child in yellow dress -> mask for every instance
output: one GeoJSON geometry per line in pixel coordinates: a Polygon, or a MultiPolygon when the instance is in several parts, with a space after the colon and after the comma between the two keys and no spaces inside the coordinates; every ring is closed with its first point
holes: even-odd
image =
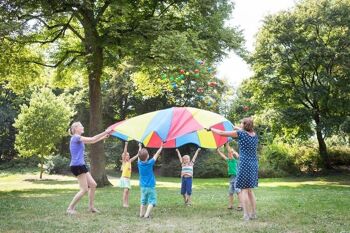
{"type": "MultiPolygon", "coordinates": [[[[120,179],[119,187],[123,188],[124,189],[123,194],[123,207],[128,208],[129,206],[129,191],[131,188],[130,180],[131,176],[132,168],[131,163],[138,158],[138,154],[130,158],[130,156],[127,150],[128,142],[125,142],[124,150],[122,154],[122,164],[121,169],[122,173],[120,179]]],[[[141,148],[141,144],[139,144],[139,152],[141,148]]]]}

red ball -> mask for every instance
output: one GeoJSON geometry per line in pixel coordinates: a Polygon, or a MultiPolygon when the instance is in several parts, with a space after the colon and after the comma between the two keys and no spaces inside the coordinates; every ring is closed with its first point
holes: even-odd
{"type": "Polygon", "coordinates": [[[185,70],[181,69],[180,72],[182,74],[186,73],[185,72],[185,70]]]}

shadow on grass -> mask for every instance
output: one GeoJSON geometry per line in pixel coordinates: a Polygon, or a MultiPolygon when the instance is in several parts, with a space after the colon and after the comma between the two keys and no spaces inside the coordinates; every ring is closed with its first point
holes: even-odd
{"type": "Polygon", "coordinates": [[[24,179],[24,181],[30,182],[35,184],[39,184],[56,185],[73,184],[77,184],[77,181],[75,180],[65,180],[49,179],[24,179]]]}

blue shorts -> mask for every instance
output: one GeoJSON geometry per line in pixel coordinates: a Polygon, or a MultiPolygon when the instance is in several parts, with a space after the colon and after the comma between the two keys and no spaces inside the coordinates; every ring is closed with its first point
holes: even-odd
{"type": "Polygon", "coordinates": [[[157,200],[157,196],[156,192],[155,187],[141,187],[141,205],[150,205],[156,206],[157,200]]]}
{"type": "Polygon", "coordinates": [[[191,195],[192,193],[192,177],[182,177],[181,190],[181,194],[183,195],[188,194],[186,195],[191,195]]]}
{"type": "Polygon", "coordinates": [[[237,194],[242,190],[238,188],[236,188],[236,176],[232,175],[230,178],[229,187],[229,195],[234,195],[232,194],[237,193],[237,194]]]}

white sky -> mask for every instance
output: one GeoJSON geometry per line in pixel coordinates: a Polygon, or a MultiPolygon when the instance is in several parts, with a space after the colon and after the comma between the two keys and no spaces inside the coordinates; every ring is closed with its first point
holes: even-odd
{"type": "MultiPolygon", "coordinates": [[[[296,4],[297,0],[234,0],[235,6],[231,19],[228,23],[232,25],[240,26],[238,27],[243,30],[243,34],[246,41],[245,45],[249,52],[253,51],[255,40],[255,36],[263,22],[263,18],[267,15],[275,13],[282,10],[286,10],[292,8],[296,4]]],[[[217,66],[217,76],[222,79],[227,79],[232,86],[237,87],[241,83],[243,79],[250,77],[252,73],[249,66],[239,57],[232,52],[217,66]]]]}

